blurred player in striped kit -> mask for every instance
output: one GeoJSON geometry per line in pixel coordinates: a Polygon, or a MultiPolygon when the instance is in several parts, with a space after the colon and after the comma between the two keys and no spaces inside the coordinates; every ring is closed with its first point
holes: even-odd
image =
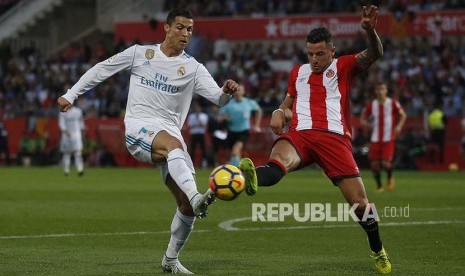
{"type": "Polygon", "coordinates": [[[387,189],[391,190],[395,188],[393,173],[393,166],[392,162],[395,151],[395,138],[399,135],[406,120],[407,116],[398,101],[391,98],[387,97],[388,89],[386,84],[382,82],[375,85],[375,90],[376,98],[372,102],[368,103],[361,117],[361,125],[372,127],[372,133],[370,141],[369,158],[371,162],[371,167],[377,186],[377,192],[384,192],[381,180],[381,166],[387,171],[387,189]]]}

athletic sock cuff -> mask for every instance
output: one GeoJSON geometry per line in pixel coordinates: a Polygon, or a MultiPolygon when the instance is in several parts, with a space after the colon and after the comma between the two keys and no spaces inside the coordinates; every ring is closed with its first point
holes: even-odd
{"type": "Polygon", "coordinates": [[[284,175],[288,172],[287,171],[284,165],[279,161],[275,159],[271,159],[268,164],[271,166],[273,165],[277,167],[281,170],[284,175]]]}

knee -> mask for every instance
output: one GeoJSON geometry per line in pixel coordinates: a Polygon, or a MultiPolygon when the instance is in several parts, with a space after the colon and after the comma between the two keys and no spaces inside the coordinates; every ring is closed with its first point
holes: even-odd
{"type": "Polygon", "coordinates": [[[181,143],[177,138],[172,137],[168,139],[167,139],[165,143],[165,146],[167,150],[167,152],[169,152],[175,149],[180,148],[178,149],[183,149],[183,147],[181,143]]]}
{"type": "Polygon", "coordinates": [[[371,164],[371,168],[373,172],[377,172],[380,171],[380,163],[378,162],[372,162],[371,164]]]}
{"type": "Polygon", "coordinates": [[[358,204],[354,212],[359,218],[363,217],[367,210],[367,208],[370,208],[370,205],[367,198],[362,198],[357,202],[352,203],[352,205],[357,204],[358,204]]]}
{"type": "Polygon", "coordinates": [[[240,153],[240,151],[241,151],[243,147],[243,143],[241,142],[237,142],[233,145],[232,150],[232,152],[235,153],[240,153]]]}
{"type": "Polygon", "coordinates": [[[165,162],[168,156],[168,153],[175,149],[179,149],[178,148],[183,150],[183,146],[179,140],[176,138],[168,135],[163,138],[163,140],[159,140],[158,139],[157,144],[153,143],[152,146],[152,161],[157,164],[165,162]]]}

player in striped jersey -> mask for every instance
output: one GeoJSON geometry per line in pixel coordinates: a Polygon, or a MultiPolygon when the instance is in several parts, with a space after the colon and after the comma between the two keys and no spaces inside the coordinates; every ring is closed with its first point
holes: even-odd
{"type": "Polygon", "coordinates": [[[381,176],[380,172],[381,166],[387,171],[387,189],[392,190],[395,186],[394,182],[392,161],[395,151],[395,137],[400,134],[407,117],[399,102],[387,96],[388,89],[386,84],[381,82],[375,85],[375,89],[376,99],[368,103],[361,117],[361,125],[372,126],[372,133],[370,141],[370,148],[368,157],[371,161],[371,167],[377,186],[378,193],[384,191],[381,182],[381,176]],[[371,125],[369,121],[371,118],[371,125]]]}
{"type": "Polygon", "coordinates": [[[165,36],[163,43],[155,45],[135,45],[92,67],[80,79],[68,92],[57,100],[61,112],[69,111],[76,98],[119,71],[130,69],[131,73],[125,119],[126,145],[130,153],[140,161],[158,164],[163,180],[170,190],[178,206],[171,225],[171,238],[161,264],[163,271],[181,274],[193,274],[179,262],[178,257],[193,229],[196,217],[205,217],[207,210],[207,206],[213,202],[214,197],[213,192],[209,190],[203,195],[198,192],[196,184],[194,167],[181,134],[181,129],[187,116],[194,92],[220,106],[227,104],[239,86],[234,80],[226,80],[222,88],[219,87],[205,67],[184,51],[192,37],[194,25],[193,14],[187,9],[176,9],[169,12],[164,26],[165,36]]]}
{"type": "Polygon", "coordinates": [[[338,187],[349,204],[356,205],[355,213],[360,220],[360,224],[367,234],[370,246],[377,270],[384,274],[391,272],[391,263],[382,245],[379,233],[377,221],[373,218],[362,220],[363,214],[371,209],[359,171],[352,154],[350,117],[351,113],[349,91],[354,78],[359,73],[365,70],[373,63],[383,55],[383,47],[375,29],[377,23],[378,11],[376,6],[364,7],[362,11],[361,26],[365,31],[367,36],[367,49],[353,55],[347,55],[335,58],[335,49],[329,30],[323,27],[314,29],[307,35],[306,46],[309,63],[295,66],[291,72],[288,84],[288,94],[279,108],[273,112],[270,125],[275,134],[279,135],[272,148],[269,163],[264,166],[254,168],[253,163],[250,159],[242,159],[239,167],[243,172],[246,179],[246,192],[252,196],[257,190],[258,186],[271,186],[277,184],[286,173],[294,171],[316,162],[337,187],[338,187]],[[290,121],[289,132],[283,133],[283,128],[290,121]]]}

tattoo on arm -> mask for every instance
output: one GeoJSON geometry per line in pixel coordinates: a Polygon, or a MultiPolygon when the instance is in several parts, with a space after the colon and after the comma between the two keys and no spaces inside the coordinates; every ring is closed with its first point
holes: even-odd
{"type": "Polygon", "coordinates": [[[373,29],[373,32],[367,32],[368,39],[367,44],[367,49],[364,50],[356,55],[356,61],[359,68],[363,70],[367,69],[368,67],[383,55],[383,47],[380,39],[376,32],[373,29]]]}

